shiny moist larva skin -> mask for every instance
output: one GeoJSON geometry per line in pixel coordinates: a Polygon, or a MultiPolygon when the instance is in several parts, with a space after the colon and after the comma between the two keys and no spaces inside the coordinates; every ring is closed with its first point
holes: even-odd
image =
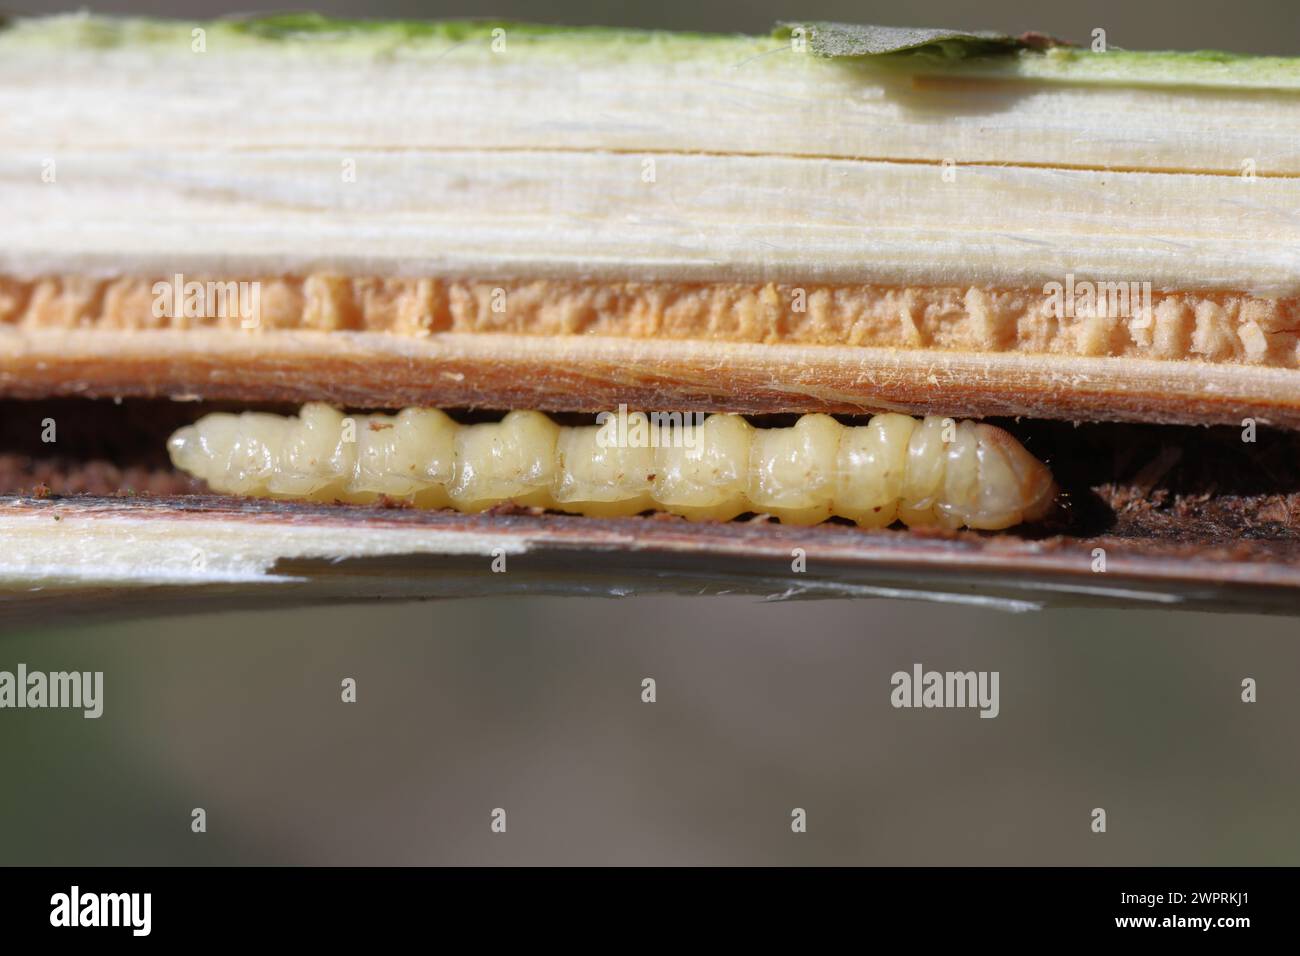
{"type": "Polygon", "coordinates": [[[168,442],[174,464],[222,494],[365,504],[385,496],[423,507],[475,512],[508,502],[603,518],[661,510],[693,520],[729,520],[745,512],[768,513],[789,524],[811,525],[839,516],[865,527],[884,527],[899,521],[908,526],[999,530],[1043,518],[1052,507],[1057,490],[1049,470],[1007,433],[993,426],[932,416],[920,420],[898,414],[880,414],[861,426],[846,426],[823,414],[806,415],[789,428],[756,428],[739,415],[715,414],[657,440],[646,416],[633,412],[623,435],[602,425],[562,427],[540,412],[514,411],[495,423],[461,425],[437,409],[408,408],[395,415],[348,415],[323,403],[310,403],[294,418],[257,412],[211,414],[176,432],[168,442]]]}

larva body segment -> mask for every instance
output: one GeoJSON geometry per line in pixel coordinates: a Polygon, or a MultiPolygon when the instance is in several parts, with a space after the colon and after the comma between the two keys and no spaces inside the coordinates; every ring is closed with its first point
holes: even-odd
{"type": "Polygon", "coordinates": [[[739,415],[712,415],[698,428],[693,448],[669,446],[658,449],[653,497],[661,508],[692,520],[729,520],[751,508],[748,496],[750,465],[755,429],[739,415]]]}
{"type": "Polygon", "coordinates": [[[364,503],[386,496],[426,507],[449,507],[472,513],[506,502],[596,516],[619,516],[660,509],[694,520],[728,520],[749,511],[772,514],[791,524],[814,524],[838,515],[866,527],[884,527],[899,519],[907,525],[997,530],[1047,515],[1057,490],[1048,469],[1002,429],[974,422],[880,414],[861,426],[845,426],[826,415],[804,415],[793,427],[757,429],[737,415],[711,415],[685,441],[660,445],[603,442],[599,426],[562,427],[539,412],[513,411],[497,423],[460,425],[438,410],[408,408],[396,415],[345,416],[325,404],[311,403],[294,419],[262,413],[211,414],[173,434],[168,445],[174,464],[221,493],[364,503]]]}
{"type": "MultiPolygon", "coordinates": [[[[372,416],[356,430],[357,457],[355,493],[411,499],[423,507],[448,507],[451,502],[449,491],[453,479],[458,425],[439,409],[405,409],[392,419],[385,416],[372,416]]],[[[312,407],[325,409],[333,415],[340,415],[334,409],[318,405],[312,407]]]]}
{"type": "Polygon", "coordinates": [[[943,420],[930,416],[915,424],[906,444],[905,463],[905,483],[899,497],[898,518],[910,526],[937,524],[940,518],[935,508],[943,491],[946,460],[943,420]]]}
{"type": "Polygon", "coordinates": [[[885,527],[897,520],[907,477],[909,443],[917,423],[909,416],[894,414],[876,415],[866,426],[846,428],[840,440],[836,497],[837,513],[866,527],[885,527]]]}
{"type": "Polygon", "coordinates": [[[552,493],[559,471],[555,453],[560,428],[539,412],[512,411],[499,423],[459,427],[455,430],[453,475],[449,487],[450,502],[458,511],[477,512],[509,500],[521,505],[551,507],[555,504],[552,493]]]}
{"type": "MultiPolygon", "coordinates": [[[[654,449],[647,447],[603,445],[599,439],[601,428],[596,425],[561,428],[557,444],[559,474],[554,493],[555,506],[562,510],[607,517],[635,514],[656,507],[651,492],[655,474],[654,449]]],[[[644,418],[639,412],[629,415],[629,427],[635,427],[636,420],[644,418]]]]}
{"type": "Polygon", "coordinates": [[[834,515],[839,442],[843,429],[830,415],[804,415],[792,428],[756,429],[750,461],[750,482],[747,496],[752,510],[774,514],[786,523],[806,525],[819,523],[834,515]]]}

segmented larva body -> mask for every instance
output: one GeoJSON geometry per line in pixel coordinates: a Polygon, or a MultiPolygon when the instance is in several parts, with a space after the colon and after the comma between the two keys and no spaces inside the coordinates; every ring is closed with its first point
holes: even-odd
{"type": "Polygon", "coordinates": [[[393,415],[345,415],[326,404],[306,404],[297,418],[261,413],[211,414],[173,434],[168,448],[175,466],[205,481],[214,491],[238,495],[366,503],[385,496],[428,508],[449,507],[470,513],[508,502],[594,516],[621,516],[657,509],[695,520],[728,520],[746,512],[768,513],[792,524],[815,524],[836,515],[869,527],[884,527],[898,520],[910,526],[966,527],[995,530],[1045,516],[1057,490],[1048,469],[1002,429],[974,422],[880,414],[862,426],[844,426],[825,414],[804,415],[792,428],[756,428],[739,415],[713,414],[695,429],[692,441],[637,447],[614,446],[598,437],[601,426],[561,427],[540,412],[512,411],[497,423],[461,425],[439,410],[410,408],[393,415]]]}

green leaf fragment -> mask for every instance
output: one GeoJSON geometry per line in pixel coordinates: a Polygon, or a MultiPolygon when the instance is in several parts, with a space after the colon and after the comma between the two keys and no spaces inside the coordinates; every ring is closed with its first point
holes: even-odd
{"type": "Polygon", "coordinates": [[[912,52],[921,52],[953,58],[1009,53],[1025,49],[1042,49],[1066,44],[1040,34],[1028,33],[1017,37],[992,31],[963,31],[934,28],[916,28],[824,22],[797,23],[782,22],[773,33],[779,39],[804,38],[809,50],[816,55],[828,57],[860,57],[912,52]]]}

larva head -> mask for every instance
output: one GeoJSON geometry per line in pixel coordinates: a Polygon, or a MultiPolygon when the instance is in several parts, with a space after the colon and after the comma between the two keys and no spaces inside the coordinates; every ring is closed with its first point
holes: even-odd
{"type": "Polygon", "coordinates": [[[273,414],[250,412],[237,415],[218,413],[205,416],[193,425],[180,429],[169,439],[168,450],[173,463],[177,468],[203,480],[216,492],[238,494],[263,494],[267,484],[279,471],[279,449],[283,444],[290,421],[273,414]]]}
{"type": "Polygon", "coordinates": [[[177,469],[200,478],[204,477],[204,462],[199,452],[198,431],[196,426],[190,425],[181,428],[172,434],[167,443],[167,449],[172,463],[177,469]]]}
{"type": "Polygon", "coordinates": [[[209,483],[222,471],[232,470],[228,467],[232,449],[238,444],[239,430],[238,415],[219,413],[205,416],[193,425],[183,427],[175,432],[168,441],[168,452],[174,467],[209,483]]]}
{"type": "Polygon", "coordinates": [[[1054,504],[1058,489],[1047,467],[1027,451],[1019,441],[1001,428],[981,423],[977,427],[981,498],[980,514],[971,518],[970,526],[990,530],[999,530],[1023,522],[1040,520],[1050,512],[1054,504]]]}

